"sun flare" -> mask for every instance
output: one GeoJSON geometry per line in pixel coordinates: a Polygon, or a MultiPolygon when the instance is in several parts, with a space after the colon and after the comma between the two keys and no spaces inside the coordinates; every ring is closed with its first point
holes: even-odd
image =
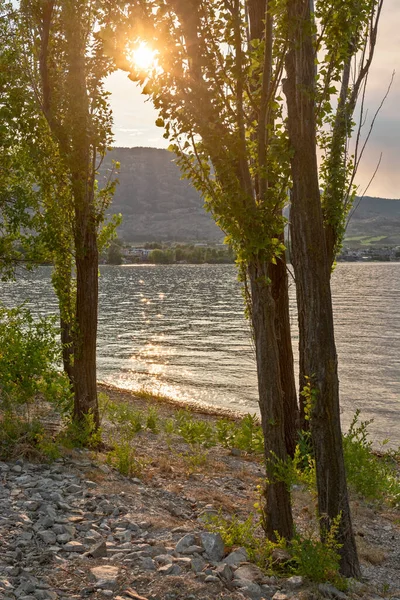
{"type": "Polygon", "coordinates": [[[148,70],[155,66],[156,62],[156,51],[151,48],[144,42],[143,42],[132,51],[132,61],[137,68],[144,71],[148,70]]]}

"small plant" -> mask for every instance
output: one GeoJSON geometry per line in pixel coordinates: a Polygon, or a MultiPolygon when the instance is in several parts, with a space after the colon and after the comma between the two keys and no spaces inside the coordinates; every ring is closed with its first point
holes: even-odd
{"type": "Polygon", "coordinates": [[[333,583],[339,587],[343,587],[343,580],[339,574],[340,558],[339,550],[341,546],[337,541],[337,535],[341,516],[339,515],[333,522],[330,528],[325,534],[323,542],[312,533],[305,537],[295,536],[288,546],[288,550],[293,560],[291,568],[294,573],[306,577],[310,580],[318,583],[329,582],[333,583]]]}
{"type": "Polygon", "coordinates": [[[222,446],[230,448],[236,448],[249,453],[253,453],[262,454],[264,450],[264,441],[262,429],[259,423],[256,415],[248,414],[238,423],[224,419],[218,421],[216,425],[216,436],[217,440],[222,446]]]}
{"type": "Polygon", "coordinates": [[[343,437],[343,444],[347,478],[350,486],[358,493],[367,499],[382,502],[386,501],[395,505],[400,504],[400,482],[395,462],[391,453],[380,457],[373,453],[372,443],[369,438],[368,427],[372,421],[359,421],[360,410],[357,410],[348,431],[343,437]]]}
{"type": "Polygon", "coordinates": [[[183,453],[179,454],[187,466],[189,474],[196,472],[199,468],[203,467],[207,464],[208,454],[201,446],[193,447],[192,445],[192,451],[187,453],[183,453]]]}
{"type": "Polygon", "coordinates": [[[105,406],[104,410],[104,414],[106,414],[111,422],[115,425],[123,427],[126,432],[130,431],[133,435],[143,429],[144,417],[142,412],[134,409],[129,403],[109,401],[105,406]]]}
{"type": "Polygon", "coordinates": [[[50,462],[52,462],[56,460],[62,456],[59,445],[57,443],[52,437],[45,433],[40,433],[36,435],[36,442],[37,448],[40,453],[44,458],[50,462]]]}
{"type": "Polygon", "coordinates": [[[146,428],[154,433],[158,433],[160,429],[159,418],[158,414],[155,408],[151,407],[148,411],[146,418],[146,428]]]}
{"type": "Polygon", "coordinates": [[[236,546],[240,546],[246,548],[251,559],[255,560],[259,552],[261,540],[255,536],[255,531],[261,523],[254,523],[254,515],[250,514],[248,518],[244,521],[240,521],[235,514],[229,518],[225,518],[220,511],[217,516],[210,516],[206,525],[207,529],[215,533],[219,533],[224,541],[225,545],[230,548],[236,546]]]}
{"type": "Polygon", "coordinates": [[[70,419],[65,430],[57,437],[62,445],[67,448],[89,448],[96,449],[101,445],[102,437],[102,432],[101,428],[96,428],[93,415],[90,411],[88,414],[83,415],[83,417],[80,421],[70,419]]]}
{"type": "Polygon", "coordinates": [[[8,411],[2,415],[0,422],[0,458],[3,460],[10,460],[16,457],[23,456],[27,454],[36,452],[36,444],[39,435],[43,435],[44,431],[43,427],[36,419],[30,422],[19,418],[14,412],[8,411]]]}
{"type": "Polygon", "coordinates": [[[112,451],[108,453],[107,460],[108,463],[115,468],[123,475],[127,477],[140,477],[142,474],[144,466],[144,462],[136,457],[136,453],[129,440],[125,440],[120,443],[115,443],[112,451]]]}
{"type": "Polygon", "coordinates": [[[189,445],[200,445],[206,448],[214,446],[216,442],[213,427],[207,422],[202,420],[194,419],[188,411],[179,410],[176,417],[177,425],[176,431],[189,445]]]}

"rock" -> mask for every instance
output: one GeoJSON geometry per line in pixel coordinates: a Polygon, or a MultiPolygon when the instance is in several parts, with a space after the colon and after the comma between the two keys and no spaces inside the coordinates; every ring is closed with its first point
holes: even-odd
{"type": "Polygon", "coordinates": [[[78,485],[74,484],[72,484],[66,488],[66,493],[69,494],[77,494],[82,492],[82,487],[78,485]]]}
{"type": "Polygon", "coordinates": [[[173,568],[173,566],[172,561],[170,564],[166,564],[158,568],[157,572],[161,574],[162,575],[168,575],[172,574],[173,568]]]}
{"type": "Polygon", "coordinates": [[[200,554],[204,552],[204,550],[203,546],[193,545],[194,546],[190,546],[182,551],[183,554],[193,554],[198,553],[200,554]]]}
{"type": "Polygon", "coordinates": [[[117,580],[119,572],[119,568],[115,566],[107,565],[103,565],[97,567],[91,568],[90,571],[94,578],[96,582],[95,584],[97,588],[104,589],[115,590],[117,586],[117,580]]]}
{"type": "Polygon", "coordinates": [[[191,566],[191,559],[188,557],[179,557],[174,559],[174,564],[176,564],[182,567],[187,567],[191,566]]]}
{"type": "Polygon", "coordinates": [[[155,571],[156,569],[156,564],[152,558],[148,557],[146,557],[139,559],[141,560],[140,564],[142,569],[148,571],[155,571]]]}
{"type": "Polygon", "coordinates": [[[214,572],[214,573],[222,579],[229,582],[233,579],[233,571],[231,567],[228,565],[223,563],[219,565],[218,565],[214,572]]]}
{"type": "Polygon", "coordinates": [[[224,562],[229,565],[232,566],[237,566],[242,562],[246,562],[248,559],[248,554],[245,548],[239,547],[224,558],[224,562]]]}
{"type": "Polygon", "coordinates": [[[300,588],[303,584],[303,577],[299,576],[291,576],[293,577],[288,578],[285,583],[290,589],[296,589],[300,588]]]}
{"type": "Polygon", "coordinates": [[[194,572],[197,573],[201,572],[205,567],[206,563],[203,558],[199,557],[193,557],[191,560],[191,567],[194,572]]]}
{"type": "Polygon", "coordinates": [[[157,564],[164,565],[172,564],[173,562],[172,556],[171,556],[167,554],[164,554],[154,557],[154,560],[157,564]]]}
{"type": "Polygon", "coordinates": [[[187,534],[181,538],[176,545],[175,549],[177,553],[182,553],[190,547],[195,545],[196,543],[196,536],[192,534],[187,534]]]}
{"type": "Polygon", "coordinates": [[[71,552],[84,553],[86,550],[85,546],[81,543],[77,541],[71,541],[69,542],[63,546],[63,550],[69,552],[71,552]]]}
{"type": "Polygon", "coordinates": [[[93,558],[97,558],[106,557],[107,555],[107,546],[105,541],[101,541],[101,542],[93,546],[89,551],[84,554],[85,556],[93,558]]]}
{"type": "Polygon", "coordinates": [[[38,501],[32,500],[30,501],[26,501],[24,504],[24,508],[29,511],[37,511],[40,505],[38,501]]]}
{"type": "Polygon", "coordinates": [[[273,595],[272,600],[289,600],[289,596],[284,593],[280,592],[277,592],[273,595]]]}
{"type": "Polygon", "coordinates": [[[212,561],[219,562],[221,561],[225,553],[224,543],[220,534],[218,532],[217,534],[206,532],[202,532],[200,535],[201,542],[204,549],[207,555],[212,561]]]}
{"type": "Polygon", "coordinates": [[[249,598],[253,600],[261,600],[264,594],[260,586],[256,583],[252,582],[248,580],[247,581],[243,579],[244,580],[235,580],[236,587],[240,587],[239,588],[242,594],[249,598]]]}
{"type": "Polygon", "coordinates": [[[277,565],[282,565],[286,563],[291,560],[291,556],[290,555],[287,551],[280,548],[275,548],[273,551],[271,556],[272,564],[277,565]]]}
{"type": "Polygon", "coordinates": [[[331,584],[323,583],[324,584],[319,584],[318,589],[321,593],[323,595],[327,597],[335,598],[339,600],[347,600],[347,595],[343,592],[339,590],[331,584]]]}
{"type": "Polygon", "coordinates": [[[177,576],[182,574],[182,569],[176,564],[168,564],[160,567],[157,572],[161,574],[162,575],[173,575],[177,576]]]}
{"type": "Polygon", "coordinates": [[[234,576],[235,580],[245,580],[253,582],[265,582],[265,576],[261,569],[255,565],[251,564],[247,564],[242,566],[241,566],[234,572],[234,576]]]}
{"type": "Polygon", "coordinates": [[[212,575],[207,575],[204,580],[205,583],[211,583],[220,582],[220,581],[219,577],[212,575]]]}
{"type": "Polygon", "coordinates": [[[61,544],[65,544],[71,541],[72,540],[72,536],[67,533],[62,533],[64,534],[57,535],[57,543],[61,544]]]}
{"type": "Polygon", "coordinates": [[[56,543],[57,538],[56,534],[52,531],[46,530],[42,530],[44,531],[39,531],[37,534],[40,539],[46,544],[48,545],[52,545],[56,543]]]}

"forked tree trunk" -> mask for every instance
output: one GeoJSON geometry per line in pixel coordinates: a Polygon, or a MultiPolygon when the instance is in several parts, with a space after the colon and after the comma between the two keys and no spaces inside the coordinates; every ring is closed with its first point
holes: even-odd
{"type": "Polygon", "coordinates": [[[285,461],[287,457],[285,445],[284,424],[283,391],[281,386],[280,359],[276,334],[276,319],[275,304],[272,294],[271,286],[268,282],[268,267],[261,259],[254,259],[248,267],[251,293],[251,314],[256,353],[259,397],[266,461],[267,481],[265,489],[265,503],[267,508],[264,525],[267,537],[272,540],[276,539],[275,531],[287,539],[293,538],[293,522],[292,518],[290,493],[285,482],[276,480],[275,465],[276,460],[285,461]]]}
{"type": "Polygon", "coordinates": [[[335,518],[340,517],[338,541],[341,545],[341,571],[345,576],[360,577],[360,571],[350,513],[343,454],[339,407],[339,390],[330,283],[330,267],[325,244],[320,197],[316,151],[315,95],[315,52],[313,46],[310,7],[309,0],[288,0],[289,39],[291,43],[286,62],[287,80],[284,90],[287,98],[289,139],[293,150],[292,165],[293,188],[291,214],[291,228],[293,264],[296,279],[297,301],[301,317],[299,321],[304,374],[308,375],[314,391],[311,418],[311,431],[316,463],[319,514],[321,521],[321,533],[323,537],[335,518]]]}

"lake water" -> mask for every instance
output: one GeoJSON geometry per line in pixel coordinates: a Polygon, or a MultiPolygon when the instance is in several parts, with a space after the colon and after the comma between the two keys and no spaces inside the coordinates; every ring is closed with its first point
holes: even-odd
{"type": "MultiPolygon", "coordinates": [[[[125,265],[127,266],[101,266],[98,348],[98,379],[123,388],[137,390],[142,388],[184,401],[197,402],[243,412],[257,412],[257,400],[254,352],[248,322],[244,319],[241,293],[234,265],[125,265]]],[[[392,447],[400,444],[400,263],[340,263],[333,276],[333,290],[336,338],[339,356],[339,369],[343,423],[346,427],[357,407],[361,409],[363,419],[375,419],[370,429],[375,441],[390,438],[392,447]]],[[[50,314],[58,309],[51,285],[49,267],[42,267],[35,272],[26,274],[15,283],[0,283],[0,299],[9,307],[28,299],[28,306],[37,314],[50,314]]],[[[297,346],[296,316],[293,285],[291,289],[291,313],[295,351],[297,346]]]]}

